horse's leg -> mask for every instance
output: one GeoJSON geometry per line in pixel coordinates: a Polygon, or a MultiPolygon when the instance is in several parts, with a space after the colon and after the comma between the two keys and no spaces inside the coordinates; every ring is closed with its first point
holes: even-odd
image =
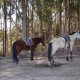
{"type": "Polygon", "coordinates": [[[31,60],[34,60],[33,55],[34,57],[34,51],[31,50],[31,60]]]}
{"type": "Polygon", "coordinates": [[[72,52],[72,51],[70,51],[70,55],[71,55],[70,57],[72,61],[72,52]]]}
{"type": "Polygon", "coordinates": [[[70,42],[68,42],[68,46],[66,46],[66,50],[67,54],[66,60],[69,61],[69,57],[70,51],[70,42]]]}
{"type": "Polygon", "coordinates": [[[51,66],[51,62],[52,56],[51,55],[52,47],[52,43],[49,43],[48,48],[48,65],[51,66]]]}
{"type": "Polygon", "coordinates": [[[66,52],[67,52],[67,55],[66,60],[69,61],[69,57],[70,51],[68,48],[66,52]]]}
{"type": "Polygon", "coordinates": [[[13,54],[15,55],[15,59],[14,62],[18,63],[18,59],[17,54],[13,54]]]}
{"type": "Polygon", "coordinates": [[[70,50],[71,52],[71,47],[70,42],[68,42],[67,53],[67,61],[69,61],[69,54],[71,54],[70,50]]]}
{"type": "MultiPolygon", "coordinates": [[[[67,51],[69,55],[70,53],[70,58],[72,61],[72,51],[67,51]]],[[[66,60],[69,61],[69,56],[67,54],[66,60]]]]}
{"type": "Polygon", "coordinates": [[[73,43],[70,43],[70,58],[72,61],[72,52],[73,44],[75,43],[71,42],[73,43]]]}
{"type": "Polygon", "coordinates": [[[69,61],[69,56],[68,58],[69,52],[67,50],[67,55],[66,60],[69,61]]]}
{"type": "Polygon", "coordinates": [[[69,61],[68,55],[66,58],[67,61],[69,61]]]}
{"type": "Polygon", "coordinates": [[[13,54],[13,58],[14,56],[13,61],[17,63],[18,63],[18,61],[17,54],[13,54]]]}
{"type": "Polygon", "coordinates": [[[54,63],[54,59],[52,55],[51,57],[51,65],[55,64],[54,63]]]}

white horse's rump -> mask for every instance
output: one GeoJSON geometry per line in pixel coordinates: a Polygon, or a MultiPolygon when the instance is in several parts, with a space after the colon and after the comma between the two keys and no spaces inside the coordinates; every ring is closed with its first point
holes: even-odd
{"type": "Polygon", "coordinates": [[[64,48],[65,44],[65,42],[64,38],[60,37],[58,38],[56,38],[50,41],[52,42],[49,43],[52,43],[52,52],[51,50],[52,54],[50,55],[54,55],[57,50],[57,49],[62,48],[64,48]]]}
{"type": "Polygon", "coordinates": [[[48,57],[49,65],[50,65],[54,62],[53,57],[53,56],[58,49],[61,48],[61,49],[64,48],[68,51],[67,55],[66,59],[67,57],[67,60],[69,60],[68,56],[70,53],[71,57],[72,60],[72,50],[74,42],[76,39],[80,39],[80,32],[76,32],[72,33],[66,36],[55,38],[49,42],[48,49],[48,57]]]}

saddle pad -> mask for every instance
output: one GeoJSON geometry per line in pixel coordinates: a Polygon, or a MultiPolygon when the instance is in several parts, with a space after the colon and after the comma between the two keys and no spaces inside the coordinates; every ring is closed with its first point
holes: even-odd
{"type": "Polygon", "coordinates": [[[25,40],[23,40],[26,44],[28,46],[32,46],[34,43],[31,37],[25,40]]]}
{"type": "Polygon", "coordinates": [[[26,42],[28,46],[29,44],[29,46],[33,45],[34,42],[33,42],[32,38],[28,38],[26,42]]]}
{"type": "Polygon", "coordinates": [[[70,42],[71,40],[69,36],[70,35],[66,35],[63,37],[65,40],[65,42],[70,42]]]}

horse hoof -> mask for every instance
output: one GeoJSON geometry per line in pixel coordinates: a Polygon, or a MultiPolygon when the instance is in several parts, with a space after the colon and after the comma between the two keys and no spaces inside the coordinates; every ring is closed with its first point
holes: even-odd
{"type": "Polygon", "coordinates": [[[13,62],[13,63],[18,64],[18,62],[14,61],[13,62]]]}
{"type": "Polygon", "coordinates": [[[66,60],[69,61],[69,59],[70,58],[66,57],[66,60]]]}
{"type": "Polygon", "coordinates": [[[73,60],[74,59],[71,59],[71,63],[73,60]]]}
{"type": "Polygon", "coordinates": [[[34,59],[31,59],[31,61],[34,61],[34,59]]]}
{"type": "Polygon", "coordinates": [[[51,67],[52,67],[52,66],[51,62],[48,62],[48,66],[51,67]]]}
{"type": "Polygon", "coordinates": [[[13,64],[14,63],[18,64],[18,60],[13,60],[13,64]]]}

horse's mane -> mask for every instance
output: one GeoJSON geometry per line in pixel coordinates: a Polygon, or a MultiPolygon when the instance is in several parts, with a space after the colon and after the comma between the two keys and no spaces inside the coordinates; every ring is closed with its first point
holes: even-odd
{"type": "Polygon", "coordinates": [[[72,32],[68,34],[71,35],[77,32],[72,32]]]}
{"type": "Polygon", "coordinates": [[[36,38],[32,38],[32,40],[42,40],[42,37],[34,37],[36,38]]]}
{"type": "Polygon", "coordinates": [[[32,39],[38,39],[40,37],[32,37],[32,39]]]}

